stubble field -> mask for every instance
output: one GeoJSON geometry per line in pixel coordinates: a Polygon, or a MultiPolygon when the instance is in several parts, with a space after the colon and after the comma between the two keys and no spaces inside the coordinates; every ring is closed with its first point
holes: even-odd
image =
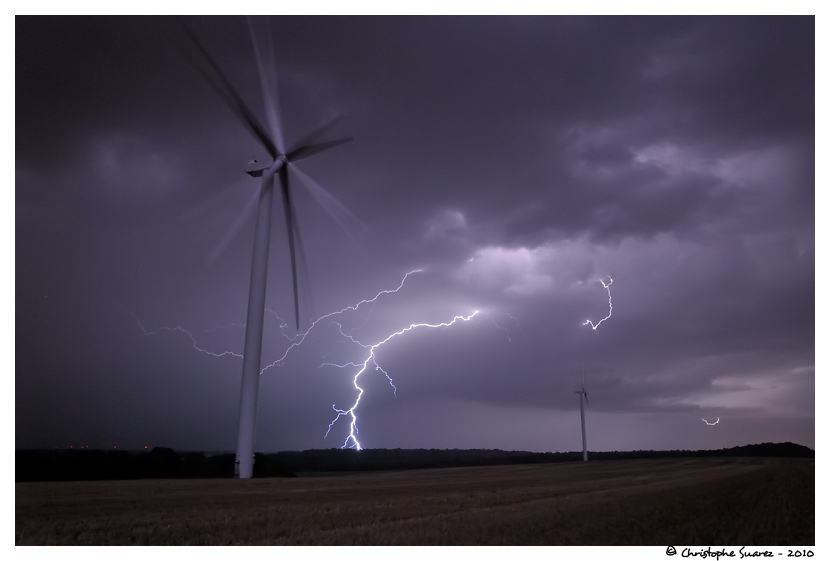
{"type": "Polygon", "coordinates": [[[16,545],[512,545],[814,545],[814,460],[761,458],[702,458],[698,459],[659,459],[438,469],[274,479],[149,480],[84,482],[16,483],[16,545]]]}

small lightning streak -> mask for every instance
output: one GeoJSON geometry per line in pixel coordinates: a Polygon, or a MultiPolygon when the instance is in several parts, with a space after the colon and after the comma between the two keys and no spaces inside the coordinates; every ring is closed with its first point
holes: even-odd
{"type": "Polygon", "coordinates": [[[419,327],[437,328],[450,326],[459,321],[468,321],[478,314],[478,310],[467,316],[456,316],[450,321],[437,324],[420,323],[412,324],[405,328],[393,333],[378,343],[369,345],[359,342],[352,336],[344,332],[342,326],[336,322],[331,322],[337,325],[342,335],[356,344],[368,350],[368,355],[362,363],[349,362],[344,364],[324,363],[319,367],[330,366],[341,368],[353,367],[358,369],[353,379],[353,384],[358,393],[356,399],[349,409],[340,409],[332,405],[336,415],[329,425],[325,435],[327,437],[332,428],[341,417],[351,417],[350,429],[342,448],[354,448],[358,450],[362,448],[357,438],[358,432],[356,411],[364,391],[358,384],[359,377],[366,371],[370,364],[374,366],[375,370],[382,372],[386,377],[395,393],[397,389],[394,384],[391,377],[376,361],[376,350],[395,337],[419,327]]]}
{"type": "Polygon", "coordinates": [[[590,324],[593,330],[597,330],[600,324],[611,317],[612,313],[612,303],[611,296],[610,287],[614,280],[609,276],[609,282],[606,284],[604,280],[600,279],[600,281],[605,289],[607,290],[608,295],[609,311],[608,315],[595,324],[591,320],[587,320],[581,325],[588,325],[590,324]]]}
{"type": "Polygon", "coordinates": [[[223,325],[210,328],[203,330],[204,333],[215,332],[223,329],[238,328],[242,328],[246,327],[246,323],[230,323],[232,324],[223,325]]]}
{"type": "Polygon", "coordinates": [[[165,326],[159,328],[155,330],[147,330],[136,315],[132,312],[122,307],[122,309],[133,317],[136,321],[144,334],[148,336],[157,334],[163,331],[177,331],[186,334],[191,340],[193,348],[200,352],[216,357],[221,357],[230,355],[239,358],[243,358],[242,354],[237,353],[230,351],[225,351],[220,353],[216,353],[207,349],[200,347],[193,333],[180,326],[171,327],[165,326]]]}
{"type": "MultiPolygon", "coordinates": [[[[495,327],[505,332],[506,335],[509,342],[512,342],[513,340],[510,334],[510,330],[506,327],[499,324],[493,314],[489,314],[492,320],[495,327]]],[[[509,313],[505,312],[502,314],[514,322],[516,326],[516,328],[525,340],[527,343],[527,338],[518,320],[509,313]]]]}
{"type": "Polygon", "coordinates": [[[279,321],[280,325],[280,331],[283,338],[290,342],[294,341],[300,336],[299,332],[292,337],[285,332],[290,326],[284,319],[273,310],[269,308],[266,308],[265,311],[270,313],[279,321]]]}
{"type": "Polygon", "coordinates": [[[701,418],[702,421],[708,425],[711,426],[715,425],[719,423],[719,418],[718,416],[715,422],[710,422],[705,419],[701,418]]]}
{"type": "MultiPolygon", "coordinates": [[[[289,324],[273,310],[269,308],[265,308],[265,311],[273,315],[280,323],[279,327],[283,337],[290,342],[294,341],[300,334],[295,334],[293,337],[286,334],[286,329],[289,328],[289,324]]],[[[248,324],[235,322],[225,325],[221,325],[203,330],[204,333],[213,332],[226,329],[237,328],[245,328],[248,324]]]]}
{"type": "Polygon", "coordinates": [[[267,370],[271,368],[282,364],[294,348],[302,344],[305,339],[312,330],[320,321],[345,312],[350,310],[355,312],[362,304],[374,303],[377,299],[386,294],[390,294],[398,292],[404,285],[408,277],[413,274],[423,272],[423,269],[417,269],[406,273],[397,288],[379,291],[373,298],[362,300],[355,305],[347,306],[337,311],[322,316],[314,321],[305,332],[301,333],[290,339],[292,343],[285,351],[281,357],[261,369],[260,376],[267,370]]]}

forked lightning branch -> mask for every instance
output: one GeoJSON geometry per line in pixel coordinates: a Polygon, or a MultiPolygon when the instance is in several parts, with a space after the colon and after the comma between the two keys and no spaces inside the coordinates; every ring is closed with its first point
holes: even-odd
{"type": "MultiPolygon", "coordinates": [[[[341,335],[351,342],[369,351],[366,358],[361,364],[352,362],[343,364],[324,363],[320,366],[331,366],[341,368],[353,367],[358,369],[353,379],[353,384],[358,393],[356,399],[348,409],[340,409],[333,405],[337,415],[324,434],[328,436],[336,422],[343,416],[350,416],[349,433],[343,446],[362,449],[357,437],[357,410],[364,391],[358,384],[358,379],[370,365],[375,365],[375,370],[383,372],[394,391],[396,389],[389,374],[377,364],[375,351],[380,347],[393,339],[417,328],[441,328],[448,327],[460,321],[467,322],[480,312],[475,311],[466,316],[456,315],[449,321],[438,323],[414,323],[389,335],[379,342],[372,345],[361,343],[353,336],[345,332],[342,323],[330,319],[355,311],[367,304],[374,304],[383,296],[397,293],[403,288],[411,275],[421,273],[422,269],[416,269],[405,274],[398,286],[392,289],[381,290],[374,296],[320,317],[313,321],[307,329],[293,337],[283,336],[290,344],[278,359],[265,366],[260,372],[260,376],[273,367],[282,365],[291,353],[305,342],[312,331],[324,320],[328,319],[337,326],[341,335]]],[[[163,327],[153,330],[147,330],[135,314],[125,309],[127,313],[134,317],[145,335],[156,335],[162,332],[180,332],[187,335],[195,349],[202,353],[215,357],[231,356],[242,359],[244,355],[230,351],[215,352],[205,348],[198,343],[192,332],[181,327],[163,327]]],[[[245,327],[245,324],[234,323],[224,327],[245,327]]],[[[281,333],[285,325],[284,320],[274,313],[280,321],[281,333]]]]}
{"type": "Polygon", "coordinates": [[[330,366],[340,368],[355,367],[357,371],[353,379],[353,384],[358,393],[355,401],[349,409],[340,409],[333,405],[333,409],[337,414],[330,424],[325,436],[327,436],[337,421],[342,417],[350,417],[349,433],[342,447],[362,449],[357,437],[358,432],[356,411],[364,391],[358,384],[358,379],[371,364],[379,371],[385,375],[396,394],[397,390],[390,375],[377,363],[376,350],[394,338],[417,328],[439,328],[448,327],[459,321],[469,321],[478,314],[478,309],[467,316],[455,316],[451,321],[435,324],[421,323],[411,324],[407,327],[393,333],[378,343],[371,345],[364,344],[344,332],[341,324],[333,322],[339,327],[340,333],[350,341],[362,347],[368,351],[366,358],[361,364],[350,362],[342,364],[326,363],[320,366],[330,366]]]}
{"type": "Polygon", "coordinates": [[[596,331],[599,326],[605,321],[611,317],[613,308],[612,303],[610,287],[613,282],[613,280],[609,275],[607,284],[603,279],[599,279],[603,286],[606,290],[608,295],[608,304],[609,306],[608,315],[600,320],[595,324],[589,319],[584,321],[582,325],[591,325],[592,329],[596,331]]]}

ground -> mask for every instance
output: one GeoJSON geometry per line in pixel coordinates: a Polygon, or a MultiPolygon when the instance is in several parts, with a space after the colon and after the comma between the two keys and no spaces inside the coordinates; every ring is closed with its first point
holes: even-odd
{"type": "Polygon", "coordinates": [[[16,483],[16,544],[157,545],[216,545],[239,544],[278,545],[709,545],[803,546],[815,544],[815,460],[763,458],[695,458],[626,460],[419,470],[244,480],[214,479],[31,483],[16,483]]]}

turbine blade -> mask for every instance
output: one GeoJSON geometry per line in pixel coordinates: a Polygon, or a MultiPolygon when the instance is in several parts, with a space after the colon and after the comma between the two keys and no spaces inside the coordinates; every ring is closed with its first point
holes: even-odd
{"type": "Polygon", "coordinates": [[[205,261],[209,265],[213,265],[221,256],[240,231],[245,223],[251,218],[255,210],[259,197],[259,189],[255,189],[243,208],[219,242],[208,254],[205,261]]]}
{"type": "Polygon", "coordinates": [[[308,175],[301,170],[295,165],[291,165],[290,168],[298,177],[303,185],[312,195],[320,205],[352,240],[359,246],[358,240],[354,234],[355,229],[362,234],[368,232],[368,227],[335,197],[308,175]]]}
{"type": "Polygon", "coordinates": [[[290,152],[296,151],[300,147],[310,145],[316,143],[322,135],[333,127],[337,123],[341,120],[341,116],[337,113],[336,115],[294,143],[294,145],[290,152]]]}
{"type": "Polygon", "coordinates": [[[180,218],[184,220],[188,220],[195,219],[208,213],[225,208],[230,204],[232,205],[237,198],[241,188],[244,188],[247,178],[242,178],[233,184],[218,191],[214,194],[181,213],[180,218]]]}
{"type": "Polygon", "coordinates": [[[278,83],[278,76],[274,52],[271,29],[268,18],[248,16],[247,20],[255,55],[266,114],[267,122],[271,135],[279,152],[283,153],[285,147],[279,108],[278,83]]]}
{"type": "Polygon", "coordinates": [[[295,224],[294,219],[295,215],[293,206],[290,195],[288,173],[287,167],[283,165],[279,172],[288,237],[292,274],[294,301],[295,323],[296,328],[299,332],[299,308],[296,249],[295,244],[295,224]]]}
{"type": "MultiPolygon", "coordinates": [[[[294,232],[294,242],[296,250],[297,283],[298,287],[298,295],[302,297],[304,313],[297,323],[302,325],[302,321],[315,316],[313,295],[310,288],[307,264],[306,253],[304,246],[301,226],[296,206],[292,206],[292,211],[294,232]]],[[[292,205],[295,203],[292,197],[292,205]]]]}
{"type": "Polygon", "coordinates": [[[352,141],[353,137],[348,137],[346,138],[314,144],[304,145],[293,150],[287,155],[287,159],[292,162],[300,160],[342,144],[352,141]]]}
{"type": "Polygon", "coordinates": [[[278,158],[278,152],[274,144],[268,136],[265,131],[252,112],[244,102],[238,92],[234,89],[229,80],[190,29],[181,18],[177,18],[214,75],[197,64],[195,60],[191,59],[193,65],[226,103],[232,111],[236,113],[251,132],[260,142],[273,159],[278,158]]]}

